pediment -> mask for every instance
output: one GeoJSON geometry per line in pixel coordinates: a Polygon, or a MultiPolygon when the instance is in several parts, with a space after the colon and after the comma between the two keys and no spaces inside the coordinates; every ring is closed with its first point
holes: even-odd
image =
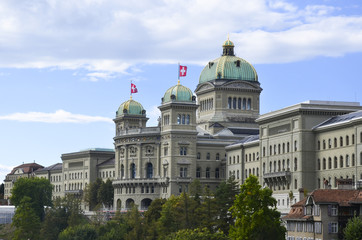
{"type": "Polygon", "coordinates": [[[222,85],[222,87],[231,88],[248,89],[259,90],[260,88],[259,86],[255,86],[254,84],[238,81],[234,81],[232,82],[228,82],[222,85]]]}

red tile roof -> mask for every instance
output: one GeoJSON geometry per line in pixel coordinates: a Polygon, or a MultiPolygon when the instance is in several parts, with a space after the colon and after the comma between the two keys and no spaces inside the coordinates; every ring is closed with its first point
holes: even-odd
{"type": "Polygon", "coordinates": [[[31,173],[40,168],[44,168],[44,167],[36,163],[25,163],[27,164],[23,164],[18,166],[14,168],[13,169],[10,174],[14,174],[16,170],[21,169],[22,169],[24,173],[31,173]]]}

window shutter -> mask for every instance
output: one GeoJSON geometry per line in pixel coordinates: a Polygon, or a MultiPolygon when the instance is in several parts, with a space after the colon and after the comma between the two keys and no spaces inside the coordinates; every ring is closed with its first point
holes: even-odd
{"type": "Polygon", "coordinates": [[[328,233],[332,233],[332,224],[330,223],[328,223],[328,233]]]}
{"type": "Polygon", "coordinates": [[[333,206],[329,205],[328,206],[328,216],[331,216],[331,207],[333,206]]]}

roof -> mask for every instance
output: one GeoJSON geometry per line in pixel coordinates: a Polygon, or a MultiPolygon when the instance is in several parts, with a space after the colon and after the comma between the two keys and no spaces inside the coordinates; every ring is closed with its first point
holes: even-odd
{"type": "Polygon", "coordinates": [[[14,174],[18,169],[22,169],[23,173],[31,173],[40,168],[44,168],[43,166],[36,163],[25,163],[27,164],[23,164],[18,166],[14,168],[13,169],[10,174],[14,174]]]}
{"type": "Polygon", "coordinates": [[[165,103],[173,101],[184,102],[193,102],[194,100],[192,91],[188,88],[178,83],[178,84],[169,88],[165,93],[163,98],[162,99],[162,103],[165,103]]]}
{"type": "Polygon", "coordinates": [[[313,199],[315,203],[320,204],[326,204],[335,203],[341,206],[349,206],[353,203],[358,203],[362,204],[362,193],[360,190],[334,189],[317,189],[319,190],[314,190],[310,195],[313,199]]]}
{"type": "Polygon", "coordinates": [[[223,43],[223,55],[215,60],[211,61],[205,66],[200,75],[199,80],[199,84],[206,82],[211,81],[218,79],[233,80],[238,80],[258,82],[258,76],[255,69],[250,63],[243,59],[238,57],[234,56],[234,45],[229,39],[223,43]]]}
{"type": "Polygon", "coordinates": [[[111,158],[97,165],[99,167],[115,166],[115,158],[113,158],[115,157],[111,158]]]}
{"type": "Polygon", "coordinates": [[[259,135],[252,135],[248,136],[239,141],[236,142],[230,145],[240,144],[243,144],[259,140],[259,135]]]}
{"type": "Polygon", "coordinates": [[[122,103],[118,109],[117,113],[116,111],[116,116],[120,116],[125,114],[132,115],[145,115],[145,111],[142,105],[138,102],[134,100],[132,100],[132,96],[128,101],[122,103]]]}
{"type": "Polygon", "coordinates": [[[257,127],[256,129],[250,128],[242,128],[232,127],[227,128],[234,134],[241,134],[246,135],[244,134],[251,135],[257,135],[259,134],[259,130],[257,127]]]}
{"type": "Polygon", "coordinates": [[[341,115],[330,118],[329,119],[314,127],[314,129],[317,128],[328,126],[336,124],[344,123],[349,122],[353,120],[360,119],[362,119],[362,110],[354,112],[347,114],[341,115]]]}
{"type": "Polygon", "coordinates": [[[62,163],[57,163],[55,164],[54,164],[50,166],[36,170],[36,173],[41,172],[51,171],[62,170],[62,163]]]}
{"type": "Polygon", "coordinates": [[[87,151],[99,151],[110,152],[114,152],[114,149],[104,148],[90,148],[86,149],[80,150],[80,152],[87,151]]]}
{"type": "Polygon", "coordinates": [[[290,211],[287,216],[282,217],[282,219],[296,219],[307,220],[308,218],[308,216],[306,216],[305,217],[303,208],[306,202],[306,199],[308,198],[304,198],[304,199],[296,203],[291,206],[292,207],[290,211]]]}

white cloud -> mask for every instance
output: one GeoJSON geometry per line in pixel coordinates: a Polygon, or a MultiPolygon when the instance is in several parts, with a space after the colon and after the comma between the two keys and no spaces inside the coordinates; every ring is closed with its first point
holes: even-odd
{"type": "Polygon", "coordinates": [[[57,110],[56,112],[52,113],[33,112],[23,113],[15,113],[3,116],[0,116],[0,120],[7,120],[25,122],[32,122],[53,123],[83,123],[100,122],[104,122],[113,123],[112,119],[104,117],[96,116],[90,116],[78,114],[74,114],[63,110],[57,110]]]}
{"type": "Polygon", "coordinates": [[[340,8],[324,4],[298,6],[291,1],[275,0],[257,0],[247,1],[231,0],[226,4],[221,0],[196,0],[174,1],[166,0],[129,2],[131,1],[71,0],[58,1],[52,0],[17,1],[5,0],[0,2],[0,50],[2,54],[0,61],[0,67],[37,68],[55,67],[67,69],[85,69],[93,73],[85,79],[93,81],[105,80],[114,73],[128,74],[137,64],[148,63],[171,63],[182,62],[203,64],[214,56],[215,46],[220,46],[226,37],[227,33],[231,33],[231,38],[237,45],[238,55],[249,60],[253,63],[292,62],[320,56],[339,56],[351,52],[362,52],[361,32],[362,16],[349,16],[342,13],[340,8]]]}
{"type": "Polygon", "coordinates": [[[147,116],[150,118],[147,124],[147,126],[157,126],[158,124],[158,119],[161,115],[161,113],[159,109],[158,110],[158,106],[154,105],[155,106],[151,106],[149,110],[147,110],[147,116]]]}

